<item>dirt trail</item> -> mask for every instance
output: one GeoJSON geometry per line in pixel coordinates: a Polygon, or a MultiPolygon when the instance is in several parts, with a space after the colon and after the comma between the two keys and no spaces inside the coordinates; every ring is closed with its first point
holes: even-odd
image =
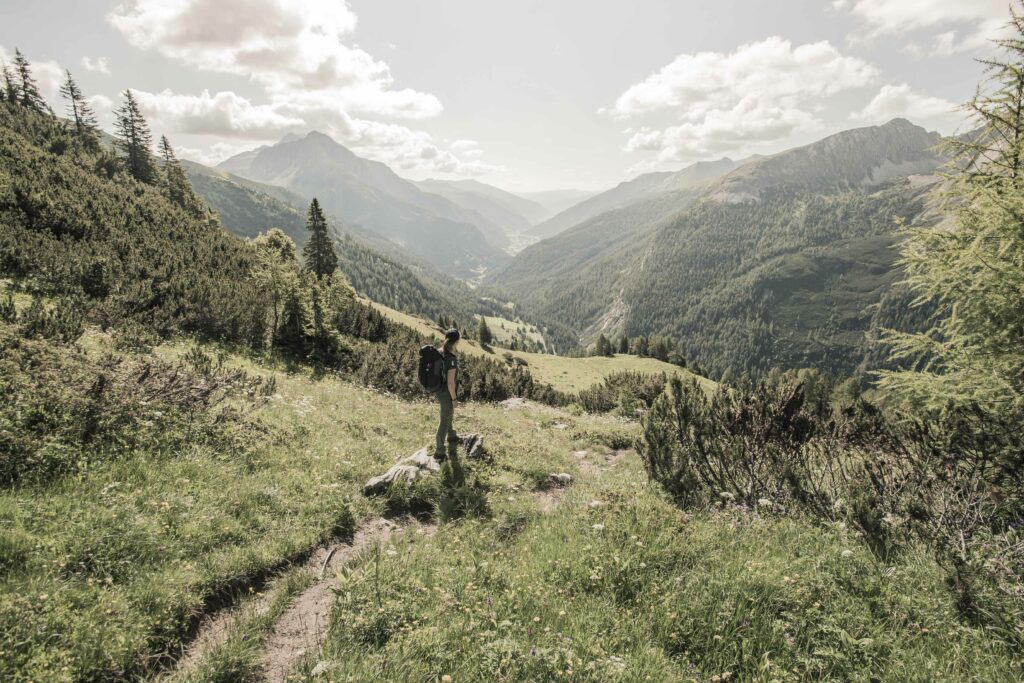
{"type": "MultiPolygon", "coordinates": [[[[336,570],[373,546],[387,542],[393,535],[414,526],[422,533],[431,533],[436,527],[432,525],[421,525],[414,521],[397,521],[381,518],[375,518],[363,523],[351,542],[318,549],[305,563],[305,569],[314,575],[314,583],[299,594],[276,621],[265,642],[261,662],[266,682],[271,683],[284,683],[307,652],[320,650],[329,625],[330,611],[334,603],[333,589],[337,587],[336,570]]],[[[187,672],[227,639],[235,623],[243,617],[258,616],[268,610],[270,595],[260,595],[215,615],[202,625],[196,637],[176,668],[175,675],[187,672]]],[[[581,478],[595,477],[612,468],[627,454],[627,450],[616,450],[609,454],[586,451],[573,451],[581,478]]],[[[539,491],[533,494],[539,508],[545,515],[554,512],[572,485],[539,491]]]]}
{"type": "Polygon", "coordinates": [[[421,533],[430,533],[434,527],[430,525],[419,525],[415,522],[398,522],[382,518],[376,518],[364,524],[356,533],[350,544],[344,544],[317,553],[317,581],[297,596],[292,603],[280,616],[266,639],[261,660],[266,682],[271,683],[283,683],[308,651],[317,651],[322,644],[329,625],[329,615],[334,602],[333,590],[338,584],[335,570],[354,559],[362,552],[391,538],[394,534],[415,526],[421,533]]]}
{"type": "MultiPolygon", "coordinates": [[[[580,473],[581,478],[597,477],[614,467],[630,451],[626,450],[615,450],[607,455],[584,450],[579,450],[572,453],[580,473]]],[[[568,491],[576,482],[569,486],[558,486],[536,492],[533,494],[542,513],[550,514],[557,508],[568,491]]]]}
{"type": "Polygon", "coordinates": [[[597,476],[615,467],[619,461],[623,459],[629,451],[628,449],[617,449],[606,455],[583,450],[579,451],[574,451],[573,455],[576,459],[581,475],[588,477],[597,476]]]}
{"type": "MultiPolygon", "coordinates": [[[[268,636],[262,661],[266,671],[267,680],[284,681],[287,674],[309,646],[318,646],[326,626],[330,608],[333,603],[331,590],[336,582],[334,571],[367,548],[384,541],[396,532],[415,525],[415,522],[376,518],[366,521],[355,534],[351,543],[341,543],[320,547],[309,556],[302,567],[314,578],[314,583],[295,598],[293,602],[276,621],[273,630],[268,636]]],[[[220,645],[224,644],[238,622],[266,614],[273,595],[268,591],[243,600],[231,607],[216,612],[200,623],[195,636],[173,670],[161,679],[182,680],[220,645]]]]}

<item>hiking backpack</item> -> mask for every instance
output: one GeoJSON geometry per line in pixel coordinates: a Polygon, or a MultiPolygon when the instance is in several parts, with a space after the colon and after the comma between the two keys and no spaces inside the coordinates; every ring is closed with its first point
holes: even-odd
{"type": "Polygon", "coordinates": [[[426,345],[420,348],[419,354],[418,377],[420,384],[427,390],[435,391],[442,387],[444,383],[444,358],[441,352],[433,346],[426,345]]]}

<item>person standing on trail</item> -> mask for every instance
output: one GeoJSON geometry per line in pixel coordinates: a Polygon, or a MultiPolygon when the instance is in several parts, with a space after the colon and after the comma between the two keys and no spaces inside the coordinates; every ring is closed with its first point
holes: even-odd
{"type": "Polygon", "coordinates": [[[448,448],[454,450],[458,443],[458,437],[453,426],[454,409],[458,405],[456,383],[456,377],[459,365],[458,359],[454,352],[460,340],[460,333],[454,328],[448,330],[445,334],[445,340],[440,350],[442,356],[443,380],[437,394],[440,410],[439,425],[436,434],[436,444],[434,457],[439,460],[443,460],[448,456],[445,448],[447,440],[448,448]]]}

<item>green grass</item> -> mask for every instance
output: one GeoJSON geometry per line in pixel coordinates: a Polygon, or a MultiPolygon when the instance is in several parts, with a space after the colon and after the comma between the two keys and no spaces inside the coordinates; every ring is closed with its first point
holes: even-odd
{"type": "Polygon", "coordinates": [[[351,590],[337,601],[328,642],[321,657],[331,665],[321,681],[455,681],[811,681],[1010,681],[1022,675],[1020,659],[982,630],[959,622],[939,572],[923,551],[890,568],[879,565],[853,534],[783,518],[765,518],[737,509],[687,516],[660,498],[645,480],[633,455],[607,474],[586,477],[549,516],[540,514],[531,502],[497,500],[493,520],[471,520],[443,527],[436,536],[395,543],[377,565],[366,563],[356,568],[351,590]]]}
{"type": "MultiPolygon", "coordinates": [[[[586,357],[580,358],[516,351],[495,347],[490,351],[484,350],[476,341],[464,340],[460,345],[460,351],[480,356],[503,357],[508,354],[525,362],[535,380],[552,386],[557,390],[569,393],[574,393],[599,383],[608,375],[616,372],[629,371],[651,374],[677,374],[685,378],[697,377],[701,385],[710,391],[717,385],[711,380],[697,376],[685,369],[656,359],[618,353],[612,357],[586,357]]],[[[435,324],[377,303],[372,303],[373,307],[393,321],[411,328],[427,338],[441,338],[441,331],[435,324]]],[[[490,329],[496,334],[493,324],[490,329]]]]}
{"type": "MultiPolygon", "coordinates": [[[[435,534],[404,534],[355,563],[334,608],[325,651],[307,656],[305,671],[327,661],[325,680],[342,681],[595,681],[1010,681],[1022,677],[1020,656],[987,631],[962,621],[929,554],[912,550],[893,567],[880,566],[854,533],[790,518],[765,517],[735,509],[687,515],[665,500],[645,476],[637,456],[610,457],[637,434],[637,424],[606,416],[575,415],[539,404],[510,410],[491,404],[468,404],[455,415],[458,430],[485,432],[488,458],[469,465],[489,514],[443,524],[435,534]],[[549,489],[548,474],[562,471],[573,474],[577,482],[566,490],[549,489]]],[[[431,440],[436,407],[428,401],[405,402],[327,377],[316,378],[230,355],[228,364],[277,377],[277,393],[258,416],[268,431],[257,447],[232,453],[196,446],[173,453],[132,453],[46,487],[19,486],[0,492],[0,681],[119,680],[148,676],[179,654],[186,629],[209,605],[260,590],[273,590],[268,613],[243,613],[226,640],[186,676],[193,681],[257,681],[261,644],[274,619],[309,579],[286,568],[325,539],[383,511],[387,501],[360,496],[362,482],[431,440]]],[[[90,331],[80,344],[87,355],[109,352],[110,337],[90,331]]],[[[154,353],[168,361],[183,356],[188,343],[162,344],[154,353]]]]}
{"type": "Polygon", "coordinates": [[[545,341],[543,335],[535,326],[519,321],[511,320],[503,317],[483,316],[496,342],[503,345],[507,345],[514,339],[520,339],[519,333],[522,332],[525,338],[535,343],[541,344],[545,341]]]}
{"type": "MultiPolygon", "coordinates": [[[[85,474],[40,487],[20,486],[0,491],[0,543],[5,561],[0,574],[0,681],[64,681],[129,677],[180,651],[180,638],[207,603],[252,585],[289,559],[299,557],[357,520],[383,513],[384,501],[365,499],[360,492],[365,480],[433,440],[436,406],[428,401],[408,403],[327,377],[316,380],[306,371],[291,375],[233,356],[228,363],[277,378],[277,392],[258,416],[268,431],[255,448],[239,452],[215,452],[201,445],[166,454],[139,452],[94,467],[85,474]]],[[[458,430],[486,432],[490,451],[508,465],[489,472],[492,490],[528,486],[521,472],[574,471],[570,452],[579,445],[607,438],[625,427],[614,419],[585,416],[564,418],[569,429],[555,429],[549,407],[507,412],[499,406],[468,404],[455,415],[458,430]]],[[[80,344],[86,353],[99,354],[110,351],[110,337],[90,331],[80,344]]],[[[190,345],[179,343],[157,347],[156,354],[168,360],[183,355],[190,345]]]]}

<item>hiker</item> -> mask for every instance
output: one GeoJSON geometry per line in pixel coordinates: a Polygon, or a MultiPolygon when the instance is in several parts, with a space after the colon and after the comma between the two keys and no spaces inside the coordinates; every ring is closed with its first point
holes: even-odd
{"type": "Polygon", "coordinates": [[[440,349],[441,358],[440,369],[441,382],[436,394],[440,409],[440,417],[437,431],[434,457],[439,460],[444,460],[447,456],[445,448],[446,438],[449,450],[454,453],[458,443],[458,437],[453,427],[454,408],[458,405],[456,385],[456,377],[459,364],[454,351],[460,339],[460,333],[454,328],[448,330],[445,334],[445,340],[440,349]]]}

